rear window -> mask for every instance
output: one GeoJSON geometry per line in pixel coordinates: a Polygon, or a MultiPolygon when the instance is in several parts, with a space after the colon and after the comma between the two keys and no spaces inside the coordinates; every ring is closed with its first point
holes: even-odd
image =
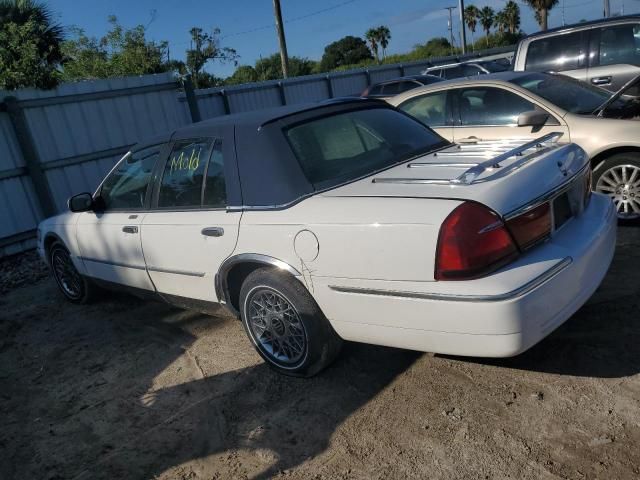
{"type": "Polygon", "coordinates": [[[305,122],[289,128],[284,132],[308,180],[317,188],[325,188],[369,175],[403,161],[410,157],[444,146],[449,143],[426,126],[408,116],[390,108],[372,108],[346,112],[305,122]]]}
{"type": "Polygon", "coordinates": [[[576,69],[584,67],[586,57],[585,52],[584,32],[573,33],[553,36],[532,41],[527,50],[525,70],[544,71],[563,71],[576,69]]]}

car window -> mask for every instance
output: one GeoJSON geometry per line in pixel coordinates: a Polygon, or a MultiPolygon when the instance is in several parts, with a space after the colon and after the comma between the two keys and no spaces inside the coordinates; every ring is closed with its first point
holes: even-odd
{"type": "Polygon", "coordinates": [[[605,27],[600,29],[599,55],[598,56],[600,65],[626,64],[636,65],[640,65],[640,25],[636,24],[621,25],[605,27]]]}
{"type": "Polygon", "coordinates": [[[442,76],[447,79],[460,78],[458,77],[464,76],[461,66],[454,66],[456,67],[452,67],[443,69],[443,74],[442,76]]]}
{"type": "Polygon", "coordinates": [[[432,75],[443,78],[442,69],[434,69],[433,70],[429,70],[426,72],[428,75],[432,75]]]}
{"type": "Polygon", "coordinates": [[[224,159],[222,149],[222,143],[218,140],[214,146],[206,172],[205,189],[203,199],[203,205],[210,207],[226,207],[226,186],[224,172],[224,159]]]}
{"type": "Polygon", "coordinates": [[[461,68],[463,77],[464,76],[476,76],[484,73],[481,69],[474,65],[462,65],[461,68]]]}
{"type": "Polygon", "coordinates": [[[383,85],[374,85],[370,90],[368,93],[370,95],[378,95],[382,93],[383,89],[383,85]]]}
{"type": "MultiPolygon", "coordinates": [[[[520,86],[567,111],[579,114],[590,114],[601,105],[610,97],[611,93],[599,88],[563,75],[553,75],[541,73],[533,73],[515,78],[509,81],[520,86]]],[[[623,103],[620,99],[614,103],[614,107],[619,107],[623,103]]]]}
{"type": "Polygon", "coordinates": [[[421,84],[417,82],[413,81],[404,81],[399,84],[398,91],[398,93],[402,93],[409,90],[419,87],[421,84]]]}
{"type": "Polygon", "coordinates": [[[553,36],[532,41],[529,46],[527,51],[525,69],[539,71],[563,71],[582,68],[586,57],[583,32],[575,32],[573,33],[553,36]]]}
{"type": "Polygon", "coordinates": [[[447,125],[447,116],[446,103],[447,95],[446,91],[443,91],[412,98],[401,104],[398,108],[415,117],[430,127],[435,127],[447,125]]]}
{"type": "Polygon", "coordinates": [[[478,87],[458,90],[458,94],[461,125],[473,126],[478,125],[512,125],[517,123],[518,115],[523,112],[534,110],[535,106],[531,103],[518,95],[503,89],[487,87],[478,87]]]}
{"type": "Polygon", "coordinates": [[[161,146],[154,146],[139,151],[127,153],[105,180],[101,186],[100,195],[104,202],[106,209],[142,209],[145,205],[145,196],[152,172],[160,154],[161,146]]]}
{"type": "Polygon", "coordinates": [[[385,96],[390,96],[399,93],[399,88],[400,82],[390,82],[385,84],[384,83],[384,87],[383,91],[385,96]]]}
{"type": "Polygon", "coordinates": [[[310,120],[286,129],[285,133],[293,151],[310,183],[316,188],[326,188],[370,174],[393,165],[410,157],[449,144],[446,140],[419,122],[406,115],[391,108],[379,107],[348,111],[321,118],[310,120]]]}
{"type": "Polygon", "coordinates": [[[202,191],[205,168],[212,143],[211,139],[200,139],[196,140],[183,140],[175,143],[164,168],[158,198],[158,207],[197,207],[201,205],[202,191]]]}

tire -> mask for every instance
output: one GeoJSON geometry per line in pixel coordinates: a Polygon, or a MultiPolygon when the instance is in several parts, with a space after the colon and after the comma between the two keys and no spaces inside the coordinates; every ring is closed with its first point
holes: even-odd
{"type": "Polygon", "coordinates": [[[275,370],[286,375],[301,377],[311,377],[329,365],[337,357],[343,341],[336,333],[312,297],[300,282],[284,273],[267,268],[259,268],[247,276],[240,290],[240,310],[242,323],[249,338],[260,356],[275,370]]]}
{"type": "Polygon", "coordinates": [[[65,297],[69,301],[76,304],[83,304],[90,303],[94,297],[96,288],[90,281],[79,273],[73,264],[68,249],[60,242],[55,242],[50,248],[48,254],[52,273],[61,292],[65,297]]]}
{"type": "Polygon", "coordinates": [[[638,222],[640,218],[640,154],[634,153],[618,153],[607,158],[596,166],[593,173],[593,190],[608,195],[613,199],[617,209],[618,219],[624,222],[638,222]]]}

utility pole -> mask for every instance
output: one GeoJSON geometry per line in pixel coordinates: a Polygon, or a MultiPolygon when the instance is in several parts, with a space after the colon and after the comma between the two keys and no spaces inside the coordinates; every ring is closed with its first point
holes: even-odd
{"type": "Polygon", "coordinates": [[[610,16],[610,1],[608,0],[603,0],[604,16],[605,18],[609,18],[610,16]]]}
{"type": "Polygon", "coordinates": [[[565,26],[565,0],[562,0],[562,26],[565,26]]]}
{"type": "Polygon", "coordinates": [[[459,0],[459,7],[458,5],[460,21],[461,28],[460,33],[461,31],[461,41],[462,55],[466,54],[466,31],[464,17],[464,0],[459,0]]]}
{"type": "Polygon", "coordinates": [[[280,4],[280,0],[273,0],[274,9],[276,26],[279,41],[281,62],[282,68],[283,78],[288,78],[288,57],[285,37],[280,4]]]}
{"type": "Polygon", "coordinates": [[[452,10],[456,8],[458,8],[454,6],[448,6],[450,7],[445,7],[449,14],[448,27],[450,39],[451,51],[451,56],[455,53],[453,52],[454,44],[453,29],[452,22],[452,10]]]}

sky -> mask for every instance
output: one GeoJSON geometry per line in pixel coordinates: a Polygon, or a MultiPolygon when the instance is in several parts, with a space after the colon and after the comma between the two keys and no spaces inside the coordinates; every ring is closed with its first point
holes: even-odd
{"type": "MultiPolygon", "coordinates": [[[[148,39],[169,41],[171,58],[184,59],[184,50],[189,47],[189,29],[196,25],[208,31],[217,26],[221,31],[221,46],[233,47],[240,56],[239,64],[253,65],[256,60],[279,51],[275,28],[272,0],[94,0],[90,1],[68,0],[48,0],[47,2],[59,23],[65,26],[75,25],[81,27],[91,36],[102,36],[108,28],[107,16],[116,15],[123,26],[132,27],[141,24],[146,26],[148,39]]],[[[457,0],[326,0],[322,1],[296,0],[280,0],[289,55],[319,60],[326,45],[347,35],[363,36],[368,28],[384,24],[390,28],[392,37],[387,53],[403,53],[433,37],[448,36],[447,22],[448,14],[444,7],[457,5],[457,0]]],[[[549,28],[562,25],[563,4],[566,24],[603,17],[603,0],[562,0],[550,13],[549,28]]],[[[640,13],[640,0],[610,0],[612,13],[640,13]]],[[[529,34],[538,30],[532,11],[524,2],[518,1],[521,7],[522,29],[529,34]]],[[[206,70],[220,77],[230,76],[235,68],[233,64],[214,63],[207,66],[206,70]]],[[[466,0],[465,5],[474,4],[479,8],[488,5],[497,10],[504,6],[506,0],[466,0]]],[[[454,32],[459,39],[458,11],[454,10],[454,32]]],[[[476,37],[482,35],[477,28],[476,37]]]]}

